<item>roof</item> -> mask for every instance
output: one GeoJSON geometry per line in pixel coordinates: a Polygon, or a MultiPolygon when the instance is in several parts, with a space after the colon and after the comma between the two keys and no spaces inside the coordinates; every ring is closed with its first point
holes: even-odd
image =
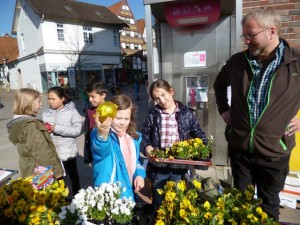
{"type": "Polygon", "coordinates": [[[113,13],[118,16],[122,8],[122,7],[124,4],[126,0],[121,0],[121,1],[114,4],[110,6],[108,6],[108,9],[113,13]]]}
{"type": "Polygon", "coordinates": [[[2,65],[4,64],[3,60],[5,59],[5,63],[9,63],[16,60],[18,58],[19,54],[17,40],[18,39],[14,38],[7,34],[6,34],[0,37],[0,65],[2,65]]]}
{"type": "Polygon", "coordinates": [[[145,20],[144,19],[140,19],[136,21],[137,28],[140,34],[143,34],[145,27],[145,20]]]}
{"type": "Polygon", "coordinates": [[[126,26],[126,23],[125,23],[104,6],[86,3],[81,2],[73,0],[27,0],[35,12],[36,13],[44,16],[44,19],[51,18],[58,18],[56,17],[71,19],[81,20],[89,22],[93,22],[105,24],[126,26]]]}

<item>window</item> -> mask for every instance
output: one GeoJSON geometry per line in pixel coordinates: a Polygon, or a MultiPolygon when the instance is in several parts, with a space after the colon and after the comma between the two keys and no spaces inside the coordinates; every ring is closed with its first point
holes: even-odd
{"type": "Polygon", "coordinates": [[[119,46],[119,34],[117,30],[114,30],[113,33],[114,46],[119,46]]]}
{"type": "Polygon", "coordinates": [[[126,35],[126,36],[130,36],[130,31],[125,31],[126,35]]]}
{"type": "Polygon", "coordinates": [[[22,32],[21,37],[22,50],[25,51],[25,44],[24,39],[24,35],[22,32]]]}
{"type": "Polygon", "coordinates": [[[138,49],[138,45],[135,44],[134,47],[134,49],[138,49]]]}
{"type": "Polygon", "coordinates": [[[58,41],[64,41],[65,40],[64,37],[64,25],[62,24],[57,24],[57,33],[58,41]]]}
{"type": "Polygon", "coordinates": [[[84,39],[84,43],[89,44],[93,44],[93,35],[92,28],[90,27],[83,27],[83,33],[84,39]]]}
{"type": "Polygon", "coordinates": [[[126,49],[130,49],[130,45],[128,44],[126,44],[125,47],[126,49]]]}

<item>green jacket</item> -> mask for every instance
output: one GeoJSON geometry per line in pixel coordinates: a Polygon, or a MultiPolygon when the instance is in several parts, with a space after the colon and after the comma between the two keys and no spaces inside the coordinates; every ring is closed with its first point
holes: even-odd
{"type": "Polygon", "coordinates": [[[42,121],[35,117],[27,116],[21,116],[14,119],[7,124],[7,127],[9,135],[9,140],[15,145],[17,145],[19,156],[19,164],[21,175],[24,178],[32,175],[35,168],[39,166],[47,166],[52,165],[54,177],[59,177],[63,175],[64,171],[60,160],[57,155],[55,147],[51,139],[49,134],[42,121]]]}

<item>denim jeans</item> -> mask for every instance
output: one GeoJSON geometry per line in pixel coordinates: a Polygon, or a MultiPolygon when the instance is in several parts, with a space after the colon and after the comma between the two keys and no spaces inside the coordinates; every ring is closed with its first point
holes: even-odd
{"type": "Polygon", "coordinates": [[[164,195],[160,195],[157,191],[157,189],[164,189],[165,184],[166,186],[167,181],[173,181],[177,184],[180,180],[184,179],[186,171],[183,170],[181,173],[169,173],[153,172],[151,173],[152,189],[152,200],[153,198],[152,204],[156,206],[157,210],[159,208],[163,201],[165,196],[164,195]]]}

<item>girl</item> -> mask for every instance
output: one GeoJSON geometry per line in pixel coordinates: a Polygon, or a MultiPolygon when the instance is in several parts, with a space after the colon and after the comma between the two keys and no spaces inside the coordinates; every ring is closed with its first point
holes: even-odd
{"type": "Polygon", "coordinates": [[[74,103],[70,101],[70,99],[64,88],[60,87],[53,87],[48,90],[48,103],[50,107],[42,114],[44,122],[50,124],[48,128],[55,145],[59,157],[62,161],[67,174],[70,178],[72,189],[73,195],[77,194],[80,188],[79,179],[76,162],[78,154],[78,150],[77,145],[76,138],[82,134],[83,120],[78,112],[75,107],[74,103]]]}
{"type": "Polygon", "coordinates": [[[163,189],[169,179],[176,182],[183,179],[187,171],[183,169],[174,169],[157,167],[152,164],[150,158],[151,152],[154,148],[163,149],[170,147],[173,143],[197,137],[202,139],[205,144],[207,144],[207,139],[191,109],[188,108],[180,102],[173,99],[175,92],[174,90],[167,81],[159,79],[152,83],[149,90],[151,97],[157,104],[156,106],[148,111],[144,123],[142,132],[143,136],[143,140],[141,145],[141,149],[147,157],[150,162],[147,167],[147,174],[149,171],[149,177],[152,182],[152,191],[153,203],[158,209],[164,197],[164,196],[158,194],[156,189],[163,189]]]}
{"type": "Polygon", "coordinates": [[[9,140],[15,145],[17,145],[19,156],[19,164],[21,175],[24,178],[32,175],[35,168],[39,166],[52,166],[54,178],[58,178],[62,177],[64,172],[60,160],[57,155],[54,145],[46,128],[45,127],[43,122],[36,117],[41,107],[40,93],[34,89],[24,88],[17,91],[15,95],[13,108],[14,118],[7,125],[9,136],[9,140]]]}
{"type": "Polygon", "coordinates": [[[115,119],[107,118],[102,124],[99,120],[99,116],[97,113],[95,120],[96,124],[96,128],[93,129],[91,133],[91,145],[94,162],[94,185],[98,186],[103,183],[111,183],[120,182],[122,186],[126,188],[126,189],[122,196],[134,198],[134,192],[139,192],[144,186],[145,171],[139,160],[139,146],[142,138],[140,133],[136,131],[135,115],[136,109],[128,96],[122,95],[115,95],[110,101],[118,106],[118,110],[115,119]]]}

